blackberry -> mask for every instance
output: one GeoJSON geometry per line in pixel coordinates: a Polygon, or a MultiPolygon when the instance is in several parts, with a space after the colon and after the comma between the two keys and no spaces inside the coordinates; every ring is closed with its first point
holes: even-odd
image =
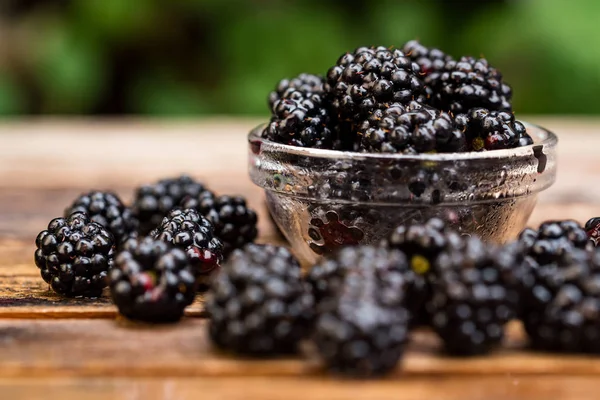
{"type": "Polygon", "coordinates": [[[324,94],[324,81],[322,77],[315,75],[304,73],[290,79],[284,79],[279,82],[275,90],[269,94],[269,105],[272,110],[277,101],[283,98],[289,98],[294,91],[298,91],[306,97],[310,99],[313,94],[321,96],[324,94]]]}
{"type": "Polygon", "coordinates": [[[36,239],[35,264],[41,271],[41,276],[52,288],[56,292],[63,295],[75,297],[81,296],[88,297],[99,297],[106,286],[106,275],[113,263],[114,239],[111,233],[98,223],[92,222],[86,214],[81,212],[76,212],[65,218],[55,218],[49,224],[47,229],[39,233],[36,239]]]}
{"type": "Polygon", "coordinates": [[[158,228],[150,234],[151,237],[171,244],[180,249],[184,250],[189,259],[197,279],[198,285],[198,290],[205,291],[208,287],[208,282],[212,273],[219,268],[222,258],[223,245],[219,239],[214,236],[214,229],[212,224],[195,210],[191,209],[184,210],[176,209],[171,211],[167,214],[158,228]]]}
{"type": "Polygon", "coordinates": [[[455,117],[455,124],[456,128],[464,132],[468,145],[470,151],[478,151],[504,149],[520,147],[533,144],[533,141],[528,134],[524,125],[515,119],[512,113],[500,111],[492,111],[482,108],[475,108],[470,110],[467,114],[460,114],[455,117]]]}
{"type": "Polygon", "coordinates": [[[570,220],[562,220],[560,221],[548,221],[543,223],[537,230],[529,228],[524,229],[519,236],[519,241],[525,246],[527,254],[533,258],[540,265],[545,265],[555,262],[567,252],[574,248],[590,250],[594,245],[589,239],[584,228],[581,227],[576,221],[570,220]]]}
{"type": "Polygon", "coordinates": [[[444,342],[444,347],[449,354],[467,356],[487,353],[499,345],[503,337],[505,324],[516,316],[519,301],[518,288],[519,280],[524,274],[519,272],[523,269],[523,259],[522,254],[517,245],[500,249],[488,246],[477,237],[470,237],[464,241],[463,246],[442,252],[435,261],[435,278],[432,284],[432,295],[426,307],[433,328],[444,342]]]}
{"type": "Polygon", "coordinates": [[[121,314],[130,319],[151,322],[173,322],[179,320],[183,315],[184,309],[194,301],[195,293],[195,278],[189,261],[184,251],[161,241],[148,238],[138,240],[128,241],[123,250],[115,257],[115,265],[109,273],[109,284],[113,301],[121,314]]]}
{"type": "Polygon", "coordinates": [[[484,107],[490,110],[512,112],[511,100],[512,96],[512,89],[508,84],[504,83],[500,72],[488,64],[487,60],[483,58],[462,57],[458,60],[451,60],[447,61],[441,73],[431,75],[425,79],[426,84],[431,87],[433,94],[431,101],[433,106],[445,111],[450,111],[455,114],[466,113],[469,109],[477,107],[484,107]]]}
{"type": "Polygon", "coordinates": [[[269,123],[262,133],[263,137],[272,141],[292,146],[328,149],[333,148],[334,134],[331,128],[331,121],[329,111],[324,107],[322,95],[312,94],[309,98],[299,91],[290,91],[286,97],[276,101],[273,107],[273,115],[269,123]]]}
{"type": "Polygon", "coordinates": [[[424,284],[416,287],[410,297],[412,302],[408,306],[413,318],[413,324],[418,325],[429,325],[429,317],[425,305],[432,295],[431,281],[435,279],[435,275],[433,266],[436,259],[441,253],[461,246],[463,241],[460,235],[446,226],[440,218],[432,218],[423,224],[417,224],[401,225],[395,228],[389,236],[380,243],[383,247],[401,250],[407,257],[409,268],[424,279],[424,284]]]}
{"type": "Polygon", "coordinates": [[[203,184],[186,175],[182,175],[176,178],[163,179],[153,184],[147,184],[137,188],[133,205],[133,212],[140,223],[139,232],[144,235],[147,234],[158,226],[161,222],[163,218],[168,212],[177,207],[184,197],[189,196],[197,197],[204,196],[213,196],[212,192],[207,189],[203,184]]]}
{"type": "Polygon", "coordinates": [[[123,241],[137,229],[137,220],[134,218],[130,209],[124,205],[118,196],[112,192],[94,191],[80,195],[65,211],[64,216],[66,217],[75,212],[83,212],[87,214],[91,220],[103,226],[112,233],[117,244],[123,241]]]}
{"type": "Polygon", "coordinates": [[[325,89],[332,96],[332,105],[341,120],[346,120],[360,122],[375,109],[380,108],[386,103],[396,102],[402,104],[407,104],[413,100],[423,101],[426,97],[424,84],[420,77],[420,67],[401,51],[397,49],[391,50],[384,47],[360,47],[353,52],[342,55],[334,66],[329,69],[325,89]]]}
{"type": "Polygon", "coordinates": [[[403,51],[410,59],[418,64],[420,68],[420,73],[423,79],[426,83],[427,101],[432,102],[435,97],[431,85],[439,80],[442,73],[447,63],[454,59],[440,50],[435,48],[427,48],[416,40],[413,40],[406,43],[403,47],[403,51]]]}
{"type": "Polygon", "coordinates": [[[575,248],[571,248],[559,256],[546,263],[533,264],[531,271],[531,278],[521,292],[522,319],[526,331],[530,338],[530,345],[534,348],[547,351],[564,352],[576,352],[600,354],[600,253],[596,251],[590,252],[575,248]]]}
{"type": "Polygon", "coordinates": [[[598,217],[594,217],[587,221],[584,227],[585,230],[589,238],[594,244],[595,245],[597,245],[600,238],[600,218],[598,217]]]}
{"type": "Polygon", "coordinates": [[[424,289],[424,279],[409,268],[405,254],[399,250],[370,246],[350,246],[342,248],[328,257],[324,258],[312,267],[305,278],[311,287],[318,308],[321,303],[336,294],[344,283],[345,275],[355,270],[376,269],[393,273],[400,273],[405,285],[403,292],[407,292],[408,306],[411,310],[417,308],[422,304],[416,304],[419,300],[418,293],[424,289]]]}
{"type": "Polygon", "coordinates": [[[393,369],[401,358],[407,338],[409,317],[407,311],[402,305],[405,301],[405,282],[403,273],[382,268],[354,268],[344,274],[339,288],[328,298],[321,301],[313,338],[318,352],[329,370],[339,374],[357,377],[372,377],[386,374],[393,369]]]}
{"type": "Polygon", "coordinates": [[[240,248],[247,243],[253,242],[258,233],[257,228],[257,216],[254,210],[247,207],[246,200],[240,196],[220,196],[215,198],[211,196],[203,196],[199,197],[187,197],[182,201],[181,206],[184,209],[195,209],[212,223],[215,236],[219,238],[223,245],[223,255],[225,258],[235,249],[240,248]]]}
{"type": "Polygon", "coordinates": [[[360,140],[359,150],[363,152],[416,154],[432,152],[452,152],[465,151],[467,147],[464,132],[455,128],[453,119],[447,114],[416,102],[412,102],[405,107],[398,103],[394,103],[384,108],[376,108],[368,118],[359,125],[357,129],[360,140]]]}
{"type": "Polygon", "coordinates": [[[388,237],[381,242],[382,246],[403,251],[406,255],[410,266],[417,274],[424,275],[432,272],[433,263],[441,252],[462,246],[463,239],[459,234],[447,227],[443,220],[436,218],[432,218],[423,224],[419,224],[401,225],[394,229],[388,237]]]}
{"type": "Polygon", "coordinates": [[[238,353],[259,356],[294,353],[300,340],[304,339],[310,332],[314,309],[313,298],[307,285],[301,278],[301,269],[299,263],[286,248],[269,245],[248,244],[242,249],[235,250],[227,262],[213,280],[206,303],[206,307],[211,316],[209,331],[210,338],[218,347],[238,353]]]}

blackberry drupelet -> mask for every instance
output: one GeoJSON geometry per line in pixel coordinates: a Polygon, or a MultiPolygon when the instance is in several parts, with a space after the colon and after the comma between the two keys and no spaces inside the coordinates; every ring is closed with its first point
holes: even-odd
{"type": "Polygon", "coordinates": [[[171,211],[167,214],[158,228],[150,234],[151,237],[171,244],[180,249],[184,250],[191,264],[198,283],[198,290],[203,291],[207,289],[210,277],[213,272],[218,269],[223,258],[222,254],[223,246],[221,242],[214,234],[214,229],[212,224],[195,210],[191,209],[182,210],[176,209],[171,211]]]}
{"type": "Polygon", "coordinates": [[[376,108],[382,108],[383,104],[395,102],[406,105],[413,100],[423,101],[426,96],[425,86],[420,77],[420,66],[415,63],[400,50],[396,49],[392,50],[381,47],[360,47],[353,52],[342,55],[334,66],[329,69],[325,89],[331,96],[333,109],[338,115],[342,121],[353,121],[357,123],[363,120],[376,108]]]}
{"type": "Polygon", "coordinates": [[[366,378],[383,375],[390,372],[397,364],[401,358],[408,333],[409,312],[403,307],[406,294],[406,286],[403,272],[379,268],[354,268],[345,273],[338,289],[327,298],[321,301],[313,339],[319,354],[330,371],[343,375],[366,378]]]}
{"type": "Polygon", "coordinates": [[[435,107],[445,111],[450,111],[455,114],[465,113],[472,108],[482,107],[495,111],[503,111],[512,112],[511,100],[512,96],[512,89],[508,84],[504,83],[500,72],[488,64],[488,60],[481,58],[463,57],[459,60],[451,60],[447,61],[441,73],[432,75],[426,79],[427,85],[431,87],[433,94],[431,104],[435,107]]]}
{"type": "Polygon", "coordinates": [[[455,116],[455,127],[465,133],[469,151],[476,151],[506,149],[520,147],[533,144],[533,141],[527,132],[525,127],[521,122],[516,120],[513,114],[509,112],[499,111],[493,111],[483,108],[474,108],[465,114],[460,114],[455,116]]]}
{"type": "Polygon", "coordinates": [[[534,348],[547,351],[587,353],[600,354],[600,253],[596,251],[586,251],[575,248],[570,249],[547,263],[533,264],[530,280],[523,287],[521,294],[522,321],[530,338],[530,345],[534,348]]]}
{"type": "Polygon", "coordinates": [[[276,101],[273,107],[273,115],[269,123],[262,133],[263,137],[272,141],[293,146],[326,149],[333,148],[334,135],[329,110],[324,106],[323,95],[313,94],[308,97],[299,91],[286,92],[286,97],[276,101]]]}
{"type": "Polygon", "coordinates": [[[518,286],[523,275],[523,255],[518,245],[509,246],[499,249],[486,244],[476,237],[470,237],[464,241],[463,246],[442,252],[435,261],[435,278],[432,282],[432,295],[426,307],[433,328],[444,342],[445,351],[453,355],[468,356],[488,353],[501,343],[504,332],[504,325],[517,315],[517,308],[519,303],[518,286]]]}
{"type": "Polygon", "coordinates": [[[117,244],[119,244],[135,231],[138,224],[130,209],[124,205],[118,196],[112,192],[97,191],[93,191],[88,193],[80,195],[64,212],[65,218],[75,212],[83,212],[87,214],[93,222],[100,224],[111,232],[117,244]]]}
{"type": "Polygon", "coordinates": [[[41,276],[52,288],[56,292],[63,295],[75,297],[81,296],[88,297],[99,297],[106,286],[106,275],[113,263],[114,239],[111,233],[98,223],[92,222],[86,214],[81,212],[76,212],[65,218],[55,218],[49,224],[47,229],[39,233],[36,239],[35,264],[41,271],[41,276]]]}
{"type": "Polygon", "coordinates": [[[422,304],[419,295],[425,284],[423,277],[417,274],[409,267],[404,253],[398,250],[372,246],[348,246],[341,249],[329,256],[324,258],[314,265],[306,276],[306,280],[311,286],[317,307],[321,307],[321,303],[335,295],[344,283],[345,275],[354,271],[374,269],[396,273],[400,273],[405,285],[403,292],[407,293],[406,298],[410,303],[404,305],[411,309],[419,309],[422,304]]]}
{"type": "Polygon", "coordinates": [[[118,308],[120,313],[129,319],[150,322],[171,322],[178,321],[183,315],[184,309],[194,301],[195,293],[195,278],[189,261],[184,251],[164,242],[147,237],[139,240],[128,240],[123,249],[115,258],[115,265],[109,273],[109,284],[113,301],[118,308]]]}
{"type": "Polygon", "coordinates": [[[357,130],[360,141],[359,150],[363,152],[416,154],[432,152],[454,152],[465,151],[467,147],[464,132],[455,128],[453,119],[447,114],[413,101],[407,107],[397,103],[393,103],[383,108],[376,108],[365,121],[358,125],[357,130]]]}
{"type": "Polygon", "coordinates": [[[211,317],[209,332],[210,338],[218,347],[237,353],[256,356],[263,356],[293,353],[297,351],[298,343],[309,334],[313,322],[314,302],[307,283],[302,281],[300,264],[286,248],[269,245],[248,244],[242,249],[235,250],[227,262],[213,280],[205,306],[211,317]]]}
{"type": "Polygon", "coordinates": [[[257,236],[257,216],[255,212],[247,206],[245,198],[238,196],[228,196],[224,195],[215,198],[211,196],[203,196],[199,198],[193,197],[187,197],[181,203],[182,209],[195,209],[212,223],[215,236],[219,238],[223,245],[223,255],[226,259],[233,250],[241,247],[247,243],[253,242],[257,236]]]}
{"type": "Polygon", "coordinates": [[[204,196],[215,196],[204,185],[185,175],[182,175],[176,178],[163,179],[155,183],[141,186],[136,190],[134,202],[132,209],[134,214],[140,222],[139,230],[142,235],[147,234],[158,226],[166,214],[173,209],[178,206],[182,199],[187,196],[199,197],[204,196]]]}
{"type": "Polygon", "coordinates": [[[279,82],[274,92],[271,92],[268,99],[270,108],[272,109],[277,101],[283,98],[289,98],[294,91],[298,91],[306,98],[311,99],[312,94],[322,96],[324,93],[324,79],[320,76],[304,73],[302,73],[296,77],[289,79],[284,79],[279,82]]]}
{"type": "Polygon", "coordinates": [[[589,239],[585,230],[576,221],[570,220],[564,220],[560,221],[548,221],[543,223],[537,230],[529,228],[524,229],[519,236],[519,241],[523,243],[526,249],[527,254],[533,258],[540,265],[545,265],[555,262],[566,253],[575,248],[589,250],[593,248],[593,242],[589,239]]]}

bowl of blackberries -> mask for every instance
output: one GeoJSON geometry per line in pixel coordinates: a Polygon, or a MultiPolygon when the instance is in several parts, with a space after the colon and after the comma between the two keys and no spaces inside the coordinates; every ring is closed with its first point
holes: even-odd
{"type": "Polygon", "coordinates": [[[342,55],[324,76],[303,73],[293,79],[282,79],[268,98],[272,114],[269,122],[252,130],[248,136],[251,180],[265,190],[269,210],[275,222],[303,262],[311,263],[343,246],[357,244],[373,244],[388,236],[396,226],[439,218],[462,235],[476,235],[487,241],[503,243],[516,236],[524,227],[535,205],[538,193],[555,182],[557,136],[545,129],[516,119],[511,104],[512,90],[500,73],[483,58],[464,57],[454,58],[437,49],[428,48],[416,41],[409,41],[402,48],[362,47],[342,55]]]}

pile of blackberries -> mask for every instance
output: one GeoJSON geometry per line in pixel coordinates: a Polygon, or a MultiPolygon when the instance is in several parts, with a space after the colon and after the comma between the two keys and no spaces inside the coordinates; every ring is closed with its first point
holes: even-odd
{"type": "Polygon", "coordinates": [[[64,217],[53,219],[36,240],[35,262],[43,278],[56,293],[73,297],[99,297],[106,286],[111,288],[111,297],[121,313],[131,319],[147,321],[174,321],[181,318],[184,308],[193,301],[197,292],[206,290],[210,278],[232,251],[254,241],[257,236],[257,215],[240,196],[217,196],[203,185],[187,175],[166,179],[137,188],[132,206],[126,206],[115,193],[107,191],[94,191],[81,195],[65,210],[64,217]]]}
{"type": "Polygon", "coordinates": [[[511,105],[512,89],[503,80],[501,73],[483,58],[463,57],[457,60],[437,49],[425,47],[416,41],[409,41],[400,49],[381,47],[362,47],[341,56],[324,77],[304,73],[292,79],[281,80],[268,98],[272,116],[262,135],[265,139],[292,146],[373,153],[398,153],[402,154],[445,153],[507,149],[529,145],[533,143],[523,124],[514,118],[511,105]]]}

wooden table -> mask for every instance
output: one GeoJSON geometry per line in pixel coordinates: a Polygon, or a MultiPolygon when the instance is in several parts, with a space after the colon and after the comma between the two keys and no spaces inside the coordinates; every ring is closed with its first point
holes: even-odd
{"type": "MultiPolygon", "coordinates": [[[[243,193],[260,213],[260,240],[267,243],[278,240],[264,213],[261,191],[247,179],[245,133],[258,122],[253,120],[217,120],[166,122],[158,120],[99,121],[95,120],[36,120],[0,123],[0,399],[77,399],[84,395],[94,399],[198,398],[301,399],[340,399],[357,398],[380,399],[579,399],[600,397],[600,359],[572,356],[550,356],[523,351],[524,339],[519,324],[510,325],[506,349],[492,356],[465,360],[440,357],[436,339],[428,332],[417,332],[400,369],[386,380],[363,382],[336,380],[322,373],[317,363],[296,358],[266,361],[239,360],[214,352],[207,341],[201,299],[188,309],[186,320],[171,326],[144,326],[123,321],[106,297],[96,300],[62,299],[49,290],[33,263],[34,238],[50,219],[61,214],[65,206],[83,190],[111,188],[130,200],[133,186],[158,178],[188,172],[207,182],[218,193],[243,193]]],[[[596,161],[600,142],[600,120],[528,118],[560,134],[558,183],[542,195],[530,223],[535,225],[548,218],[574,218],[582,221],[600,214],[600,162],[596,161]]]]}

